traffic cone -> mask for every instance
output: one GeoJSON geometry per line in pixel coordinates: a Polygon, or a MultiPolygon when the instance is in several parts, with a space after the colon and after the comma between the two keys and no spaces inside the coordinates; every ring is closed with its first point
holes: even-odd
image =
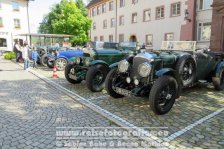
{"type": "Polygon", "coordinates": [[[53,76],[52,77],[54,78],[58,78],[57,72],[56,65],[54,65],[53,72],[53,76]]]}

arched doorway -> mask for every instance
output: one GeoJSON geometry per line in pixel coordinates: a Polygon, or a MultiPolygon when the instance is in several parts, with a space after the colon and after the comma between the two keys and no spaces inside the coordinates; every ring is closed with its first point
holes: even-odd
{"type": "Polygon", "coordinates": [[[137,42],[137,37],[135,35],[131,35],[129,41],[132,42],[137,42]]]}

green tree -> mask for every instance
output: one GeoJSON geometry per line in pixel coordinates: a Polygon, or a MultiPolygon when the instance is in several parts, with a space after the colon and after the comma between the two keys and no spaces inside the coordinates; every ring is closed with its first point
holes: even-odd
{"type": "Polygon", "coordinates": [[[76,0],[76,5],[81,11],[84,16],[87,16],[87,12],[88,12],[83,1],[84,0],[76,0]]]}
{"type": "Polygon", "coordinates": [[[83,15],[83,12],[77,7],[75,2],[72,0],[60,0],[62,1],[58,4],[54,5],[51,10],[44,18],[39,28],[39,32],[42,33],[64,34],[74,35],[71,39],[72,43],[75,44],[82,44],[88,41],[89,41],[88,33],[90,29],[91,25],[91,21],[87,16],[83,15]]]}

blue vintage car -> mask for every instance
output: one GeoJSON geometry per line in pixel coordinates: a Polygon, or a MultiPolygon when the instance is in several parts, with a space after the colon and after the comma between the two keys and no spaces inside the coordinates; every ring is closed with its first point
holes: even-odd
{"type": "Polygon", "coordinates": [[[78,49],[71,49],[64,51],[60,51],[55,54],[57,55],[48,54],[48,60],[47,64],[49,68],[53,68],[54,64],[56,65],[56,69],[60,71],[64,70],[64,69],[67,64],[69,59],[73,57],[80,57],[80,59],[83,55],[83,51],[78,49]]]}

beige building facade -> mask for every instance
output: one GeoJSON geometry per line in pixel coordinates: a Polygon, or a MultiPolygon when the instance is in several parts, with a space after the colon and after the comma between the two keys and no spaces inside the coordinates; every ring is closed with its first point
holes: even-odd
{"type": "Polygon", "coordinates": [[[136,41],[140,43],[144,43],[148,48],[153,49],[160,49],[162,41],[167,40],[188,41],[192,40],[194,41],[198,41],[198,47],[209,47],[209,43],[211,31],[212,10],[210,6],[213,0],[142,0],[92,0],[87,7],[89,11],[89,15],[93,22],[93,25],[90,32],[91,40],[96,41],[111,41],[115,42],[124,41],[136,41]]]}
{"type": "Polygon", "coordinates": [[[24,37],[15,36],[22,33],[27,33],[29,32],[28,17],[27,13],[28,0],[0,0],[0,50],[8,51],[12,51],[13,49],[14,39],[20,39],[20,42],[22,42],[26,40],[24,37]]]}

